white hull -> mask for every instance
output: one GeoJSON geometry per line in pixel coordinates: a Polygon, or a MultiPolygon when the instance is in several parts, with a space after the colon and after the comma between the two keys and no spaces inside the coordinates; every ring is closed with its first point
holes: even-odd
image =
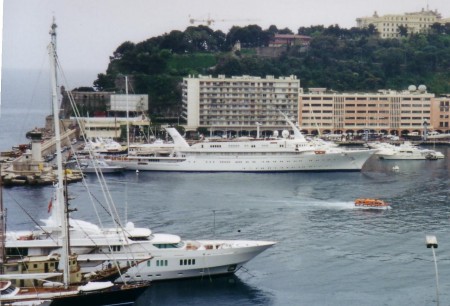
{"type": "MultiPolygon", "coordinates": [[[[175,279],[201,277],[206,277],[216,275],[235,273],[247,262],[274,244],[273,242],[256,241],[240,242],[240,246],[232,246],[235,242],[229,241],[230,248],[225,247],[220,249],[200,250],[177,250],[160,254],[153,252],[154,256],[151,260],[145,261],[130,269],[116,281],[153,281],[175,279]]],[[[217,243],[227,245],[227,241],[217,241],[217,243]]],[[[212,240],[210,244],[215,244],[212,240]]]]}
{"type": "Polygon", "coordinates": [[[391,160],[423,160],[428,159],[424,156],[420,156],[406,155],[396,155],[380,154],[382,155],[378,155],[380,159],[391,160]]]}
{"type": "MultiPolygon", "coordinates": [[[[118,229],[101,230],[80,220],[71,220],[71,252],[77,253],[77,260],[83,274],[99,271],[108,268],[116,261],[121,268],[129,267],[130,263],[137,263],[138,265],[128,270],[126,281],[140,280],[162,280],[211,275],[234,273],[245,263],[276,243],[267,241],[231,240],[194,240],[182,241],[179,236],[167,234],[152,234],[150,230],[131,227],[125,228],[123,233],[118,229]],[[141,234],[140,238],[135,241],[137,232],[141,234]],[[124,232],[130,239],[125,238],[124,232]]],[[[21,239],[20,237],[30,237],[28,232],[26,236],[21,233],[16,234],[11,233],[7,236],[6,247],[12,249],[26,249],[29,256],[44,255],[61,252],[61,238],[59,233],[53,232],[51,238],[44,235],[34,235],[32,239],[21,239]]]]}
{"type": "Polygon", "coordinates": [[[360,150],[356,151],[348,150],[349,151],[331,152],[327,152],[323,154],[317,154],[313,151],[299,152],[286,152],[271,154],[242,154],[236,155],[228,153],[221,154],[217,153],[213,154],[207,154],[189,155],[185,158],[165,157],[118,158],[111,161],[112,164],[124,167],[128,170],[159,171],[202,172],[277,172],[300,171],[357,171],[361,170],[364,164],[376,150],[360,150]]]}
{"type": "Polygon", "coordinates": [[[173,140],[173,148],[169,156],[158,156],[154,154],[150,156],[133,156],[112,158],[111,164],[124,167],[129,170],[160,171],[209,172],[276,172],[299,171],[359,171],[370,157],[377,150],[347,150],[336,147],[332,144],[325,142],[307,141],[295,125],[287,117],[286,116],[285,119],[294,131],[294,135],[290,137],[288,131],[283,132],[284,138],[258,139],[242,139],[219,141],[208,141],[196,143],[190,146],[175,128],[165,128],[173,140]]]}

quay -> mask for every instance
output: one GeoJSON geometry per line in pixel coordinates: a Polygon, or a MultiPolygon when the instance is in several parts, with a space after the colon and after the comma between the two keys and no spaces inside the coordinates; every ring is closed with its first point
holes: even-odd
{"type": "MultiPolygon", "coordinates": [[[[19,145],[16,150],[6,152],[2,152],[0,159],[0,174],[4,186],[32,185],[34,186],[54,184],[57,180],[57,174],[50,159],[44,159],[43,156],[54,156],[56,149],[56,141],[55,137],[51,137],[47,140],[43,141],[42,136],[45,131],[36,128],[26,134],[27,138],[31,140],[31,149],[29,145],[19,145]]],[[[71,146],[72,139],[76,139],[77,131],[74,129],[69,129],[61,135],[61,145],[67,148],[71,146]]],[[[82,180],[83,176],[82,172],[78,170],[68,169],[64,172],[67,183],[76,182],[82,180]]]]}

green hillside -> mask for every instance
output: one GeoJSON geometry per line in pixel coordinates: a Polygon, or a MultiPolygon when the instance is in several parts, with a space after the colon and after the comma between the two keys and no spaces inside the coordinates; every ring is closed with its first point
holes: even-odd
{"type": "Polygon", "coordinates": [[[113,52],[106,74],[99,74],[94,84],[95,90],[116,90],[116,76],[121,75],[128,75],[132,81],[135,92],[149,95],[150,110],[164,116],[176,116],[180,113],[181,103],[181,82],[183,77],[200,74],[215,75],[222,74],[227,76],[244,75],[264,76],[269,75],[279,76],[296,75],[301,81],[302,88],[323,87],[339,91],[376,91],[380,89],[404,90],[410,85],[426,84],[429,92],[437,94],[450,93],[450,24],[443,25],[434,24],[428,33],[405,35],[398,39],[380,39],[374,27],[343,29],[336,26],[325,27],[319,26],[298,29],[297,34],[311,36],[309,47],[291,46],[286,48],[275,57],[258,56],[257,51],[268,47],[270,39],[276,33],[293,33],[288,29],[278,30],[274,25],[265,30],[256,25],[244,27],[234,27],[226,34],[220,31],[215,31],[205,26],[189,27],[184,31],[175,31],[137,43],[124,42],[113,52]],[[242,51],[233,52],[232,48],[237,41],[242,45],[242,51]]]}

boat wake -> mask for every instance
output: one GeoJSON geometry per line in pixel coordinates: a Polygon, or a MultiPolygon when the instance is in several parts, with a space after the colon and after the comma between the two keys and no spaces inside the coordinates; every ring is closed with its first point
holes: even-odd
{"type": "Polygon", "coordinates": [[[328,202],[322,201],[317,201],[313,202],[310,202],[310,205],[324,208],[324,207],[328,208],[344,210],[342,209],[356,209],[361,210],[359,209],[368,210],[384,210],[391,209],[391,207],[390,206],[378,207],[371,207],[355,206],[354,201],[326,201],[328,202]]]}

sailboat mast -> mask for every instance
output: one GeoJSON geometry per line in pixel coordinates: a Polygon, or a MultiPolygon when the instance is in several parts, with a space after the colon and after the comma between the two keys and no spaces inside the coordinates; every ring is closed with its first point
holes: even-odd
{"type": "Polygon", "coordinates": [[[61,139],[59,119],[59,109],[57,91],[57,74],[56,70],[57,60],[55,47],[56,37],[56,25],[53,19],[52,29],[50,32],[52,40],[48,47],[50,63],[50,75],[51,79],[53,114],[55,134],[55,144],[57,156],[57,171],[58,183],[56,187],[56,203],[55,208],[58,209],[62,236],[61,237],[63,243],[61,256],[63,265],[60,269],[63,269],[63,281],[66,288],[69,284],[69,277],[70,273],[69,269],[68,250],[68,226],[66,216],[66,210],[64,198],[63,170],[61,148],[61,139]]]}
{"type": "Polygon", "coordinates": [[[5,250],[6,248],[5,244],[6,236],[6,211],[3,206],[3,183],[1,173],[1,165],[0,167],[0,224],[1,229],[0,227],[1,234],[0,232],[1,239],[0,244],[1,242],[0,261],[0,274],[4,274],[4,264],[6,261],[6,254],[5,250]]]}

